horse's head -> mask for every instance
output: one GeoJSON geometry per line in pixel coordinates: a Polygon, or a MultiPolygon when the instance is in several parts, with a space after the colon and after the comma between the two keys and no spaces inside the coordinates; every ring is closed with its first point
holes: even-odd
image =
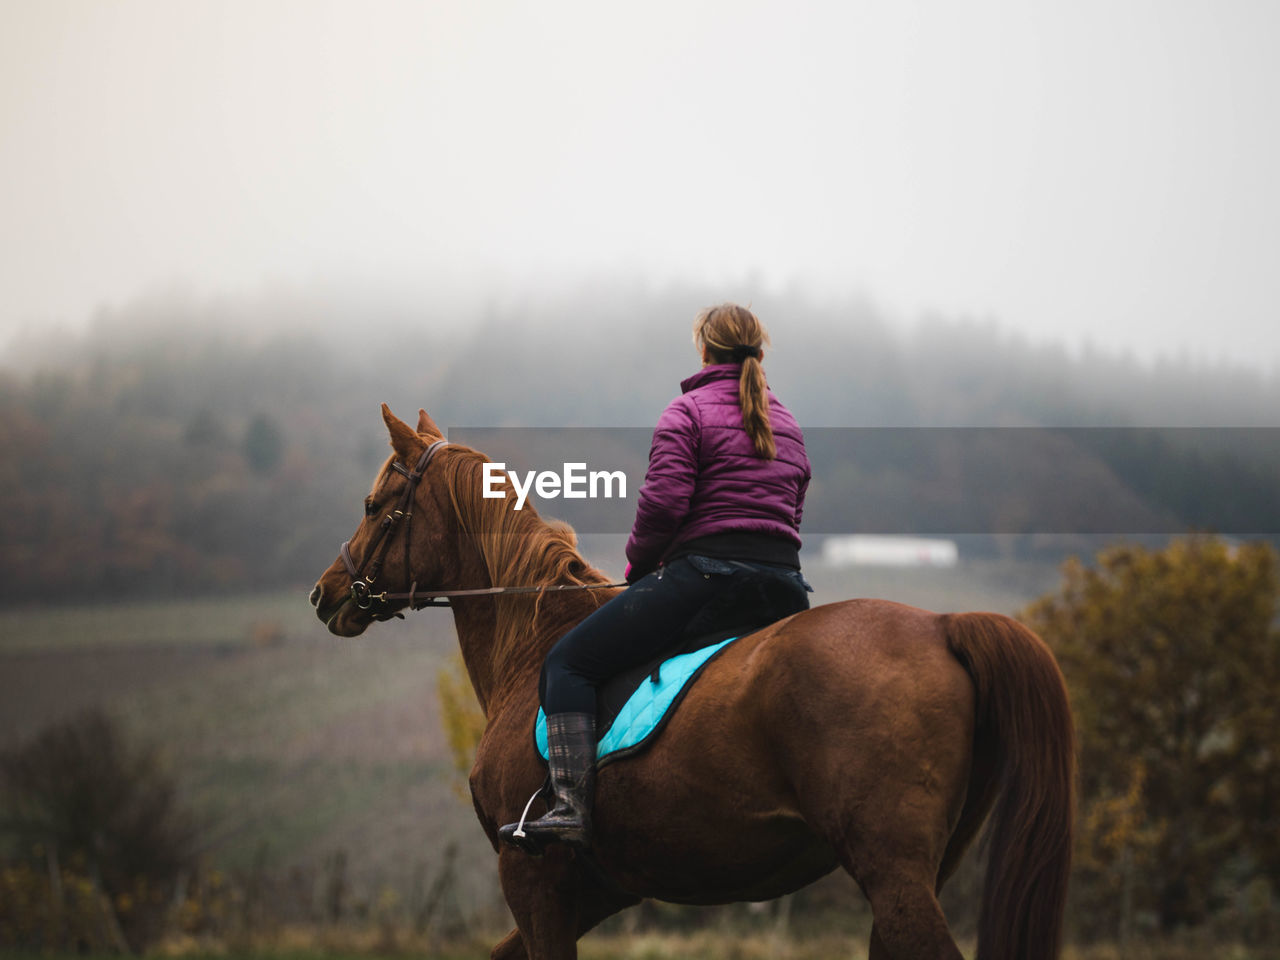
{"type": "Polygon", "coordinates": [[[365,517],[335,561],[321,577],[309,597],[319,617],[333,634],[349,637],[361,634],[374,620],[386,620],[408,605],[408,601],[379,599],[384,594],[408,594],[415,585],[423,591],[441,583],[441,548],[447,529],[446,497],[439,497],[431,482],[431,461],[439,447],[431,449],[444,435],[423,410],[416,430],[400,420],[383,403],[382,410],[394,453],[379,473],[364,505],[365,517]]]}

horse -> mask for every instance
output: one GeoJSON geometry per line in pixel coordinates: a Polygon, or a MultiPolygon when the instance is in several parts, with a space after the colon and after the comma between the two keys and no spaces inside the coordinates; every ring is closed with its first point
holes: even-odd
{"type": "Polygon", "coordinates": [[[501,888],[517,926],[491,951],[494,960],[560,960],[577,957],[577,939],[601,921],[644,898],[701,905],[776,899],[841,867],[854,877],[874,914],[868,955],[874,960],[961,959],[936,896],[990,815],[988,859],[979,917],[978,955],[986,960],[1058,957],[1073,834],[1075,745],[1066,688],[1053,654],[1037,635],[1011,618],[992,613],[938,614],[888,601],[856,599],[815,606],[736,640],[708,665],[652,747],[598,772],[592,848],[586,853],[553,843],[541,857],[498,842],[498,827],[518,820],[546,778],[533,738],[541,664],[555,640],[618,590],[579,554],[572,529],[505,498],[484,497],[483,453],[443,442],[443,433],[423,410],[413,429],[382,405],[392,449],[365,502],[366,517],[311,593],[314,610],[334,635],[356,637],[374,623],[447,596],[466,669],[486,721],[469,780],[475,813],[497,853],[501,888]]]}

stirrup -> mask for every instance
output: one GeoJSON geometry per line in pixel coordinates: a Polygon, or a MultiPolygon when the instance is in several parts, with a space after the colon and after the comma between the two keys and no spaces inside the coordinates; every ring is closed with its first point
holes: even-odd
{"type": "Polygon", "coordinates": [[[512,825],[508,824],[500,828],[499,837],[503,842],[536,856],[541,855],[543,851],[543,847],[528,836],[524,829],[528,816],[529,811],[533,804],[543,793],[549,784],[545,784],[532,794],[525,806],[518,822],[512,830],[512,825]]]}

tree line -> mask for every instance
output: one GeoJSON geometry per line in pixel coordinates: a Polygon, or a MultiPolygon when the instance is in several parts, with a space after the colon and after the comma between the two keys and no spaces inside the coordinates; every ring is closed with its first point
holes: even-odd
{"type": "MultiPolygon", "coordinates": [[[[261,303],[229,305],[161,298],[105,314],[84,334],[14,347],[0,376],[0,538],[0,601],[13,602],[227,591],[305,583],[330,561],[359,518],[360,500],[387,449],[376,409],[383,399],[407,415],[422,405],[444,426],[650,426],[696,364],[687,329],[696,307],[717,298],[711,289],[671,289],[604,298],[585,291],[465,318],[349,318],[324,305],[261,303]]],[[[765,366],[772,384],[806,427],[1273,427],[1280,382],[1247,371],[1173,364],[1141,365],[1131,359],[1029,344],[990,325],[928,319],[909,332],[896,332],[865,302],[819,305],[801,297],[776,297],[754,305],[774,331],[765,366]]],[[[1095,505],[1130,500],[1176,526],[1275,533],[1280,524],[1280,446],[1265,429],[1215,445],[1212,429],[1187,447],[1185,431],[1144,432],[1142,445],[1105,431],[1065,449],[1046,441],[964,461],[956,490],[991,491],[1010,473],[1026,476],[1027,512],[1041,518],[1063,508],[1043,478],[1051,467],[1060,487],[1095,505]]],[[[934,454],[906,457],[883,443],[834,464],[815,486],[809,529],[857,531],[873,516],[882,528],[913,533],[949,523],[937,484],[943,468],[934,454]]]]}

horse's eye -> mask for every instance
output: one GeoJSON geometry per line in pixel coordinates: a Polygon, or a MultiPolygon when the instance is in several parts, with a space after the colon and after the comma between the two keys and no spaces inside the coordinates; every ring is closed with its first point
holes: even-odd
{"type": "Polygon", "coordinates": [[[371,501],[365,501],[364,508],[365,516],[371,518],[376,515],[377,511],[376,505],[371,501]]]}

